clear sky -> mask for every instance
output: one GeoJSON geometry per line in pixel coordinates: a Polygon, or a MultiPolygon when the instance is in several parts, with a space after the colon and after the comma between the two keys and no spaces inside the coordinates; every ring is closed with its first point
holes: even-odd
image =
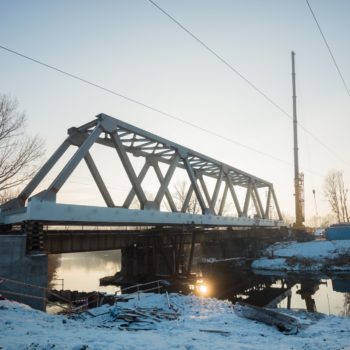
{"type": "MultiPolygon", "coordinates": [[[[0,91],[17,97],[28,118],[28,129],[33,134],[39,134],[46,140],[48,157],[65,137],[67,128],[86,123],[102,112],[113,116],[201,152],[273,183],[282,211],[293,216],[293,152],[292,121],[267,101],[178,27],[146,0],[110,1],[4,1],[0,2],[0,44],[94,82],[172,114],[272,156],[268,157],[138,106],[112,95],[0,50],[0,91]]],[[[298,117],[303,126],[336,153],[333,154],[300,129],[300,168],[305,174],[306,217],[316,215],[312,192],[315,188],[319,214],[326,214],[329,210],[323,194],[324,178],[331,169],[344,170],[346,185],[350,187],[350,162],[348,158],[350,121],[349,115],[350,101],[304,0],[176,0],[155,1],[213,49],[280,106],[292,114],[291,66],[290,51],[296,51],[298,117]]],[[[350,2],[346,0],[309,0],[332,49],[345,80],[350,84],[350,20],[350,2]]],[[[73,174],[68,196],[79,197],[102,203],[100,198],[82,169],[73,174]]],[[[111,160],[101,157],[98,163],[107,169],[106,182],[116,190],[127,191],[128,181],[119,177],[117,169],[109,171],[111,160]]]]}

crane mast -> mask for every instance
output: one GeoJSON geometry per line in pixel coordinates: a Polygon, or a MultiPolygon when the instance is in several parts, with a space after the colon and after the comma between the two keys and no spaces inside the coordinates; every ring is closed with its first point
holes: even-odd
{"type": "Polygon", "coordinates": [[[291,52],[292,64],[292,76],[293,98],[293,125],[294,147],[294,186],[295,194],[294,192],[295,200],[295,222],[293,227],[297,229],[304,229],[304,178],[304,174],[299,172],[298,146],[298,138],[297,117],[296,94],[296,89],[295,76],[296,78],[295,69],[295,52],[293,51],[291,52]]]}

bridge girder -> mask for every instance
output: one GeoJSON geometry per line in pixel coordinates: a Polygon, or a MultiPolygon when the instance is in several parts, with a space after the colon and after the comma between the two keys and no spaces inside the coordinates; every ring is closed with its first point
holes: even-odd
{"type": "Polygon", "coordinates": [[[68,137],[16,198],[1,206],[0,223],[10,224],[33,220],[56,223],[119,224],[180,224],[193,223],[199,225],[232,226],[283,226],[282,217],[272,183],[266,181],[197,152],[114,118],[101,113],[92,121],[77,128],[69,128],[68,137]],[[122,208],[116,206],[89,151],[94,142],[115,149],[132,186],[124,201],[122,208]],[[91,174],[108,208],[86,206],[64,205],[56,203],[56,195],[77,166],[84,159],[91,174]],[[170,182],[177,168],[185,170],[189,180],[189,186],[181,208],[177,208],[169,187],[170,182]],[[47,189],[31,197],[29,197],[71,145],[78,146],[76,151],[47,189]],[[141,184],[151,167],[155,170],[160,186],[153,200],[149,201],[141,184]],[[188,214],[189,204],[194,195],[200,206],[202,215],[188,214]],[[143,157],[145,161],[141,170],[137,175],[129,156],[143,157]],[[228,194],[232,197],[235,213],[222,217],[228,194]],[[212,195],[210,195],[206,181],[207,177],[216,180],[212,195]],[[236,192],[238,187],[245,189],[244,203],[240,203],[236,192]],[[140,210],[129,209],[135,195],[140,203],[140,210]],[[247,217],[251,202],[256,210],[253,218],[247,217]],[[268,193],[264,204],[258,189],[265,189],[268,193]],[[160,211],[163,199],[167,201],[170,211],[160,211]],[[273,204],[277,213],[277,219],[272,218],[270,209],[273,204]],[[159,163],[167,164],[168,168],[163,175],[159,163]],[[92,219],[90,210],[98,211],[100,216],[92,219]],[[67,214],[65,219],[65,211],[75,212],[74,217],[67,214]],[[225,186],[221,197],[220,190],[222,185],[225,186]],[[46,208],[57,212],[51,214],[46,208]]]}

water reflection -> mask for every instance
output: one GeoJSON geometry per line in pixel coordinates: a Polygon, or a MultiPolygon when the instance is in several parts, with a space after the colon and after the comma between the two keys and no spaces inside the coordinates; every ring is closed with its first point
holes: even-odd
{"type": "MultiPolygon", "coordinates": [[[[203,280],[199,286],[189,292],[197,292],[202,295],[222,299],[227,299],[233,302],[242,301],[258,306],[300,309],[344,316],[350,316],[350,275],[334,276],[312,276],[258,274],[248,269],[216,269],[214,265],[207,268],[201,267],[203,280]]],[[[64,289],[83,291],[89,292],[98,291],[113,293],[118,290],[119,286],[99,286],[99,278],[113,275],[121,270],[121,251],[112,251],[66,254],[50,256],[49,261],[49,280],[52,284],[57,283],[57,279],[64,279],[64,289]]],[[[177,289],[186,292],[182,285],[177,289]]]]}
{"type": "Polygon", "coordinates": [[[293,309],[302,309],[311,312],[318,312],[343,316],[349,316],[350,304],[350,275],[335,276],[335,277],[308,275],[309,276],[291,275],[262,275],[256,274],[250,271],[239,271],[231,270],[232,274],[227,274],[227,271],[223,274],[212,272],[206,275],[212,285],[214,285],[212,296],[222,299],[227,299],[233,302],[241,301],[258,306],[262,306],[293,309]]]}
{"type": "Polygon", "coordinates": [[[101,287],[99,284],[99,279],[107,275],[112,275],[121,270],[121,255],[120,250],[113,250],[111,251],[105,251],[82,253],[74,253],[66,254],[50,255],[49,262],[49,281],[50,285],[58,289],[61,289],[61,278],[63,281],[63,288],[69,290],[75,290],[84,292],[99,291],[113,293],[119,289],[119,287],[113,286],[105,286],[101,287]]]}
{"type": "MultiPolygon", "coordinates": [[[[313,279],[306,281],[305,280],[295,284],[291,289],[291,295],[290,308],[305,309],[309,311],[315,311],[328,314],[332,314],[344,316],[348,316],[349,304],[349,299],[346,301],[346,293],[337,292],[332,286],[332,279],[311,280],[313,279]]],[[[288,308],[288,299],[284,299],[277,305],[277,307],[288,308]]],[[[350,288],[350,279],[347,281],[350,288]]]]}

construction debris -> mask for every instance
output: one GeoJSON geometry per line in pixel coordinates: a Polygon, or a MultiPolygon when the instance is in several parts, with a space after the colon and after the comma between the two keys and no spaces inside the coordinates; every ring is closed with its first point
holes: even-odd
{"type": "Polygon", "coordinates": [[[266,324],[274,326],[280,331],[286,334],[297,334],[301,326],[298,320],[294,317],[281,313],[281,312],[262,307],[252,306],[254,305],[246,304],[241,302],[237,302],[234,306],[234,311],[238,316],[265,323],[266,324]]]}

